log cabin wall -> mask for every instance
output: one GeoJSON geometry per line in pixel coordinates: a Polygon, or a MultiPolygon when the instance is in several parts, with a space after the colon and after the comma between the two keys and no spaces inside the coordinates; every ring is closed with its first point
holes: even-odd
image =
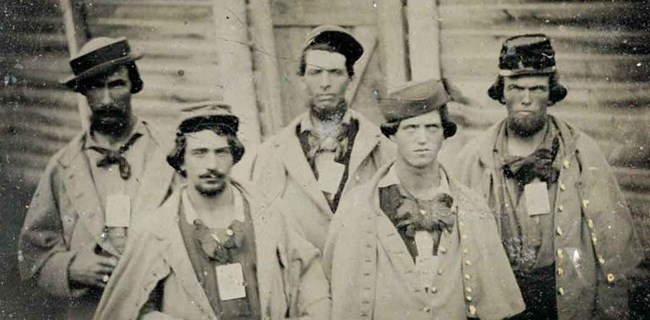
{"type": "Polygon", "coordinates": [[[649,21],[650,5],[647,1],[567,1],[511,0],[490,1],[482,0],[439,0],[439,14],[441,26],[441,56],[442,74],[459,87],[465,95],[477,101],[481,107],[461,131],[460,144],[505,116],[505,108],[487,96],[486,91],[497,76],[499,51],[502,41],[509,36],[525,33],[544,33],[551,37],[555,51],[560,82],[568,87],[568,94],[565,100],[550,108],[550,112],[566,119],[595,139],[613,166],[634,216],[646,250],[650,249],[650,33],[649,21]]]}

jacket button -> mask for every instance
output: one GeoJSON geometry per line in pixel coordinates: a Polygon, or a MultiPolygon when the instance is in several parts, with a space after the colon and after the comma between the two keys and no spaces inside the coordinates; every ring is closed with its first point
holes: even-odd
{"type": "Polygon", "coordinates": [[[591,235],[592,241],[595,245],[597,242],[597,237],[595,233],[593,231],[591,235]]]}
{"type": "Polygon", "coordinates": [[[432,308],[428,306],[426,308],[425,306],[422,310],[427,313],[430,313],[432,310],[432,308]]]}
{"type": "Polygon", "coordinates": [[[557,227],[556,230],[556,232],[558,236],[562,236],[563,233],[560,227],[557,227]]]}
{"type": "Polygon", "coordinates": [[[563,252],[563,250],[562,249],[558,249],[557,252],[557,257],[561,259],[564,257],[563,252]]]}
{"type": "Polygon", "coordinates": [[[440,253],[445,254],[447,253],[447,249],[444,247],[440,247],[439,249],[440,253]]]}
{"type": "Polygon", "coordinates": [[[594,223],[592,219],[587,219],[587,226],[591,229],[595,228],[594,227],[594,223]]]}
{"type": "Polygon", "coordinates": [[[477,311],[475,306],[473,305],[469,305],[468,310],[469,314],[473,316],[476,315],[476,311],[477,311]]]}
{"type": "Polygon", "coordinates": [[[465,290],[467,293],[472,293],[472,291],[473,291],[471,287],[466,287],[465,290]]]}
{"type": "Polygon", "coordinates": [[[557,291],[559,295],[564,295],[565,292],[563,288],[561,287],[559,287],[557,291]]]}
{"type": "Polygon", "coordinates": [[[584,208],[587,208],[589,203],[589,200],[586,200],[586,199],[582,201],[582,204],[584,208]]]}
{"type": "Polygon", "coordinates": [[[469,260],[465,260],[465,265],[470,266],[471,265],[471,261],[469,260]]]}
{"type": "Polygon", "coordinates": [[[563,212],[564,210],[564,209],[563,205],[559,205],[558,208],[559,212],[563,212]]]}
{"type": "Polygon", "coordinates": [[[603,256],[601,255],[598,256],[598,261],[601,265],[605,263],[605,260],[603,256]]]}
{"type": "Polygon", "coordinates": [[[613,273],[608,273],[607,276],[607,281],[610,283],[614,281],[615,279],[615,277],[613,273]]]}
{"type": "Polygon", "coordinates": [[[560,276],[562,276],[564,273],[563,269],[561,268],[557,268],[557,274],[560,276]]]}
{"type": "Polygon", "coordinates": [[[469,295],[468,295],[465,297],[466,301],[471,302],[472,301],[472,297],[469,295]]]}
{"type": "Polygon", "coordinates": [[[471,278],[470,274],[464,274],[464,278],[467,280],[470,280],[471,278]]]}
{"type": "Polygon", "coordinates": [[[430,290],[431,293],[436,294],[438,292],[438,288],[436,287],[432,287],[430,290]]]}
{"type": "Polygon", "coordinates": [[[443,274],[443,270],[441,269],[440,268],[437,272],[438,275],[442,275],[443,274]]]}
{"type": "Polygon", "coordinates": [[[570,161],[568,160],[564,160],[563,162],[563,166],[566,170],[567,169],[570,167],[570,161]]]}
{"type": "Polygon", "coordinates": [[[561,191],[565,191],[566,189],[566,188],[565,184],[562,183],[561,182],[559,187],[561,191]]]}
{"type": "Polygon", "coordinates": [[[468,254],[468,249],[466,248],[465,247],[462,251],[463,254],[468,254]]]}

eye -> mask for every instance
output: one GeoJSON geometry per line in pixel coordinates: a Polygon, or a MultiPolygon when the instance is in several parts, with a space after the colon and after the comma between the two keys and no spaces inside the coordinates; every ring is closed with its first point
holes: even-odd
{"type": "Polygon", "coordinates": [[[127,84],[125,80],[121,80],[121,79],[119,80],[111,81],[108,85],[109,88],[120,88],[126,86],[126,84],[127,84]]]}
{"type": "Polygon", "coordinates": [[[333,69],[335,70],[331,70],[330,73],[337,76],[343,76],[344,74],[344,70],[340,69],[333,69]]]}
{"type": "Polygon", "coordinates": [[[317,75],[322,73],[322,69],[311,69],[307,71],[307,75],[317,75]]]}
{"type": "Polygon", "coordinates": [[[205,156],[206,153],[207,155],[207,149],[195,149],[190,152],[191,154],[191,155],[199,157],[205,156]]]}
{"type": "Polygon", "coordinates": [[[436,124],[428,124],[430,125],[426,125],[426,129],[431,132],[437,132],[441,127],[440,125],[436,124]]]}

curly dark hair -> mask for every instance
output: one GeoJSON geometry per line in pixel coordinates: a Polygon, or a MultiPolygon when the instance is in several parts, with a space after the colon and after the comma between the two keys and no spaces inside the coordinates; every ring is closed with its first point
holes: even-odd
{"type": "Polygon", "coordinates": [[[230,127],[222,125],[216,124],[212,126],[202,126],[190,131],[177,131],[175,141],[175,146],[167,156],[167,161],[181,176],[186,177],[186,173],[182,168],[184,161],[186,142],[186,134],[206,130],[210,130],[220,136],[225,136],[234,162],[235,163],[239,162],[242,158],[245,152],[245,147],[237,137],[235,132],[232,131],[230,127]]]}
{"type": "MultiPolygon", "coordinates": [[[[128,63],[116,66],[101,74],[111,73],[117,71],[119,68],[124,67],[128,70],[128,76],[131,83],[131,88],[130,92],[133,94],[140,92],[143,88],[143,82],[140,75],[138,68],[134,62],[130,62],[128,63]]],[[[85,94],[85,92],[88,88],[87,84],[91,82],[87,81],[80,81],[80,83],[73,88],[73,90],[82,94],[85,94]],[[83,84],[86,83],[86,85],[83,84]]]]}
{"type": "MultiPolygon", "coordinates": [[[[449,119],[449,113],[446,104],[438,109],[439,114],[442,122],[444,139],[449,138],[455,135],[457,129],[457,125],[449,119]]],[[[402,120],[397,120],[386,122],[380,125],[380,129],[383,134],[387,137],[393,136],[397,131],[402,120]]]]}
{"type": "MultiPolygon", "coordinates": [[[[552,105],[564,99],[568,93],[567,88],[560,84],[559,85],[558,77],[557,73],[552,73],[548,75],[549,77],[549,99],[552,105]]],[[[489,88],[487,92],[489,97],[494,100],[499,101],[501,104],[505,104],[504,95],[504,76],[499,75],[493,85],[489,88]]]]}
{"type": "MultiPolygon", "coordinates": [[[[339,53],[345,56],[344,54],[340,52],[337,48],[327,43],[316,43],[309,46],[302,52],[299,65],[298,74],[300,76],[304,76],[306,69],[306,56],[308,51],[313,50],[319,50],[331,52],[339,53]]],[[[346,60],[345,65],[347,73],[350,78],[354,76],[354,63],[349,60],[346,55],[346,60]]]]}

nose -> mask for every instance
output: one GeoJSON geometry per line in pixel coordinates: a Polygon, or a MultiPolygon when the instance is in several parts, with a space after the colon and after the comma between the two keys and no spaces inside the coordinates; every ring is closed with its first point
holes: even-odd
{"type": "Polygon", "coordinates": [[[107,105],[112,104],[113,100],[110,93],[109,89],[106,87],[105,87],[101,89],[101,97],[102,97],[101,101],[102,105],[107,105]]]}
{"type": "Polygon", "coordinates": [[[427,129],[422,127],[423,128],[418,128],[415,134],[416,143],[421,144],[419,145],[426,144],[428,141],[427,129]]]}
{"type": "Polygon", "coordinates": [[[522,100],[522,104],[526,106],[530,105],[532,102],[530,95],[530,91],[528,90],[524,90],[522,100]]]}
{"type": "Polygon", "coordinates": [[[204,162],[206,169],[212,170],[216,170],[218,167],[218,158],[215,153],[211,152],[208,152],[204,159],[204,162]]]}
{"type": "Polygon", "coordinates": [[[320,81],[320,87],[323,89],[329,89],[329,88],[331,85],[331,80],[329,75],[328,72],[324,72],[321,74],[320,81]]]}

